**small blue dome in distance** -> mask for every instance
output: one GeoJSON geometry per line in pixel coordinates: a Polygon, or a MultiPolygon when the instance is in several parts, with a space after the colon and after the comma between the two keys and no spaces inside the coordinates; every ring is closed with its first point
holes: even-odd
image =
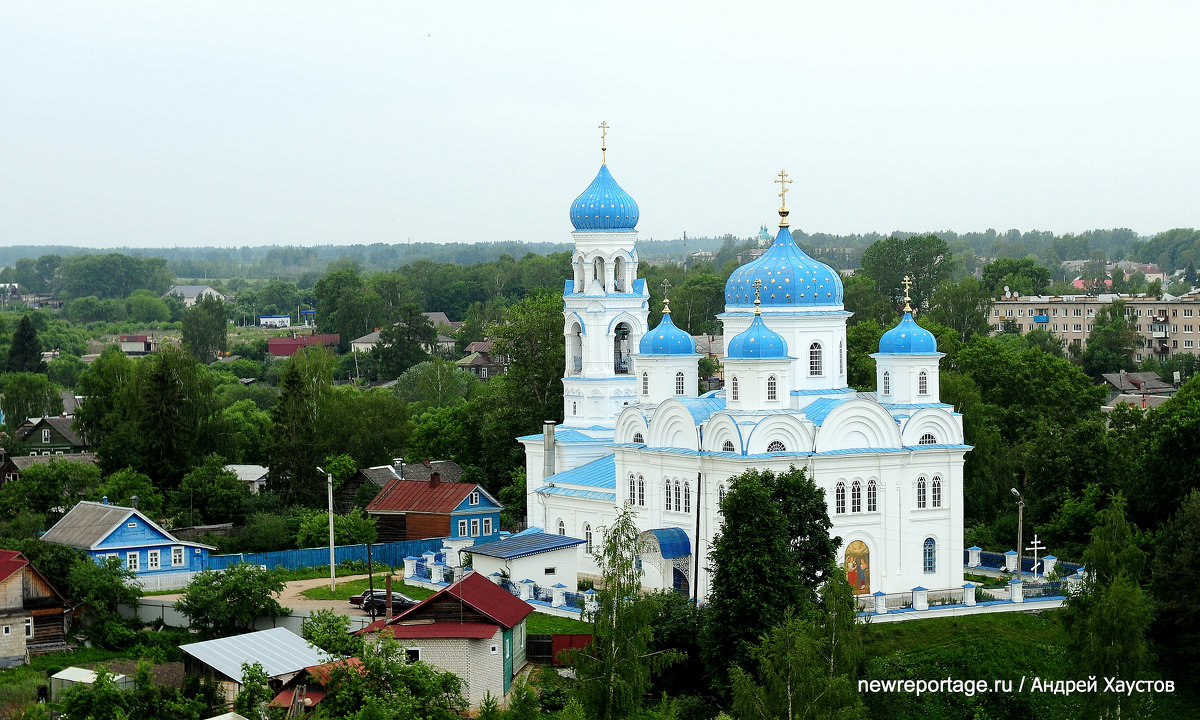
{"type": "Polygon", "coordinates": [[[668,308],[665,308],[659,325],[641,338],[639,349],[640,355],[691,355],[696,353],[695,341],[688,333],[674,325],[668,308]]]}
{"type": "Polygon", "coordinates": [[[879,344],[879,353],[888,354],[915,354],[920,355],[937,353],[936,340],[932,333],[916,324],[912,317],[911,312],[906,311],[900,322],[894,327],[882,335],[879,344]]]}
{"type": "Polygon", "coordinates": [[[768,328],[762,320],[762,316],[756,314],[748,328],[734,337],[728,344],[726,356],[731,359],[775,359],[788,357],[787,343],[783,337],[768,328]]]}
{"type": "Polygon", "coordinates": [[[576,198],[571,208],[571,221],[576,231],[605,232],[630,231],[635,228],[639,218],[639,209],[634,199],[619,186],[609,171],[606,165],[602,165],[596,177],[586,190],[576,198]]]}
{"type": "Polygon", "coordinates": [[[763,306],[841,306],[843,302],[843,284],[837,271],[807,255],[797,244],[787,227],[781,227],[769,249],[757,259],[736,269],[725,284],[726,307],[747,307],[752,305],[755,297],[755,280],[760,281],[762,286],[761,301],[763,306]]]}

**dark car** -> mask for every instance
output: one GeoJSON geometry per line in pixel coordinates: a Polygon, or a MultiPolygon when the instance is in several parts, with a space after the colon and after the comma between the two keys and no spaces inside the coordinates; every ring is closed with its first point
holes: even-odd
{"type": "MultiPolygon", "coordinates": [[[[385,592],[368,598],[364,600],[360,606],[364,611],[369,613],[373,611],[375,615],[380,615],[386,612],[386,607],[387,597],[385,592]]],[[[392,610],[393,616],[416,605],[418,601],[401,593],[392,592],[392,610]]]]}
{"type": "MultiPolygon", "coordinates": [[[[358,595],[354,595],[349,598],[349,604],[360,608],[364,600],[367,596],[373,593],[375,597],[385,597],[387,591],[383,588],[377,588],[373,590],[366,590],[358,595]]],[[[409,599],[399,592],[393,592],[393,597],[397,599],[409,599]]]]}

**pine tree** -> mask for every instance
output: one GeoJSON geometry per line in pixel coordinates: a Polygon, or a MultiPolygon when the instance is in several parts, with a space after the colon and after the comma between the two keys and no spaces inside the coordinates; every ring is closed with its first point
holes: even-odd
{"type": "Polygon", "coordinates": [[[42,359],[42,351],[37,331],[33,326],[29,316],[25,315],[20,320],[13,334],[7,360],[6,368],[8,372],[46,373],[46,365],[42,359]]]}

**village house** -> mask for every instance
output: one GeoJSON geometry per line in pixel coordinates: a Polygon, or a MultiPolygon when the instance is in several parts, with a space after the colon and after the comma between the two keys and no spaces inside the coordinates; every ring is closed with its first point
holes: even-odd
{"type": "Polygon", "coordinates": [[[0,668],[11,667],[25,663],[29,654],[65,649],[65,636],[69,621],[69,603],[21,553],[13,550],[0,550],[0,668]]]}
{"type": "Polygon", "coordinates": [[[444,538],[457,543],[488,542],[499,538],[499,514],[502,508],[499,502],[478,484],[443,481],[439,470],[430,470],[429,480],[410,480],[399,477],[390,480],[365,509],[376,520],[380,542],[388,542],[429,538],[444,538]]]}

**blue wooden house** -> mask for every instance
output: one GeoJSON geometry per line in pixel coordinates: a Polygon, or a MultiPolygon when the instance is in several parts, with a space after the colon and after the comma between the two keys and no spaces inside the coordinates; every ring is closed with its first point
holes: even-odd
{"type": "Polygon", "coordinates": [[[194,573],[208,568],[208,554],[214,547],[193,542],[179,540],[145,516],[138,509],[87,501],[82,501],[77,504],[42,537],[44,541],[60,544],[84,550],[98,562],[111,557],[119,558],[124,566],[142,578],[179,573],[194,573]]]}

